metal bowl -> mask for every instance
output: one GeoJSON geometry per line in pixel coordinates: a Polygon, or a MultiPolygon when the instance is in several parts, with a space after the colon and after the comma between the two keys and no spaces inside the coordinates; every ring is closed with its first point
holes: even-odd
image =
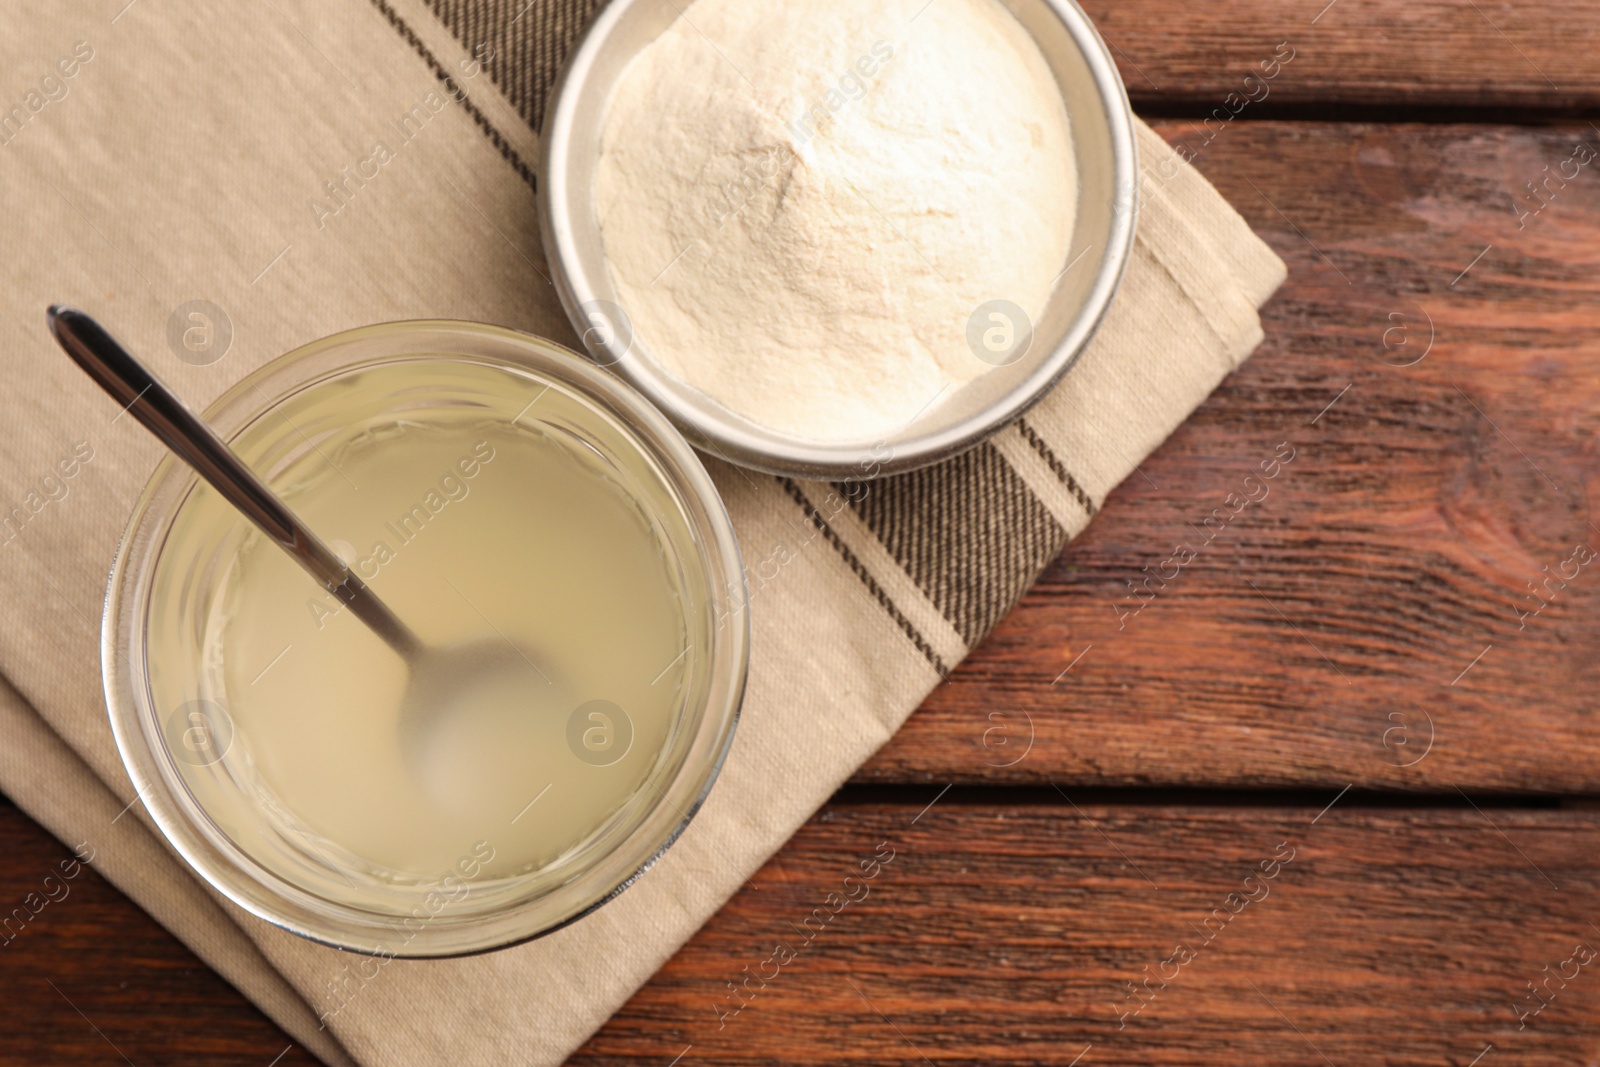
{"type": "Polygon", "coordinates": [[[649,337],[636,335],[608,270],[594,199],[595,175],[606,110],[613,87],[630,61],[681,15],[679,0],[612,0],[600,12],[570,56],[554,90],[545,118],[539,173],[539,209],[543,243],[563,306],[595,362],[612,368],[665,413],[694,445],[716,456],[757,470],[820,479],[864,478],[913,469],[964,451],[1024,414],[1066,373],[1098,328],[1120,282],[1130,254],[1136,218],[1137,162],[1132,116],[1124,86],[1101,37],[1074,0],[1001,0],[1033,37],[1062,88],[1079,168],[1079,202],[1072,248],[1083,257],[1059,280],[1023,357],[959,388],[888,438],[850,442],[810,441],[773,431],[735,413],[667,373],[649,353],[649,337]]]}

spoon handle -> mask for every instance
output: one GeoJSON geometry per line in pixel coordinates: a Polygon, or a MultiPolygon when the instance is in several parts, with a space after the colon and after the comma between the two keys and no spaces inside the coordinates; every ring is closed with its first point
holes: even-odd
{"type": "Polygon", "coordinates": [[[66,353],[110,395],[232,505],[299,562],[326,589],[409,662],[423,650],[421,642],[364,583],[286,506],[202,420],[87,313],[59,304],[48,309],[50,331],[66,353]]]}

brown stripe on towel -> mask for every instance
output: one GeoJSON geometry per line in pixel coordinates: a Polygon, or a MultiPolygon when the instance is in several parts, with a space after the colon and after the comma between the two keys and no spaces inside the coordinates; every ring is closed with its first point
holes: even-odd
{"type": "Polygon", "coordinates": [[[473,102],[452,75],[414,31],[386,0],[371,0],[373,5],[423,60],[439,80],[460,104],[501,155],[532,190],[537,191],[536,179],[531,168],[520,156],[505,137],[473,102]]]}
{"type": "Polygon", "coordinates": [[[1089,496],[1080,486],[1055,453],[1025,418],[1019,418],[1016,424],[1019,431],[1032,448],[1036,451],[1091,517],[1096,513],[1097,507],[1089,496]]]}
{"type": "Polygon", "coordinates": [[[792,479],[779,476],[778,481],[801,508],[806,516],[840,555],[846,564],[863,583],[874,598],[942,678],[948,677],[949,669],[931,645],[882,588],[867,568],[832,528],[792,479]]]}
{"type": "Polygon", "coordinates": [[[938,465],[872,482],[868,493],[854,492],[853,507],[865,523],[971,647],[997,623],[1060,550],[1068,535],[992,444],[986,443],[938,465]]]}
{"type": "Polygon", "coordinates": [[[469,52],[486,43],[494,49],[492,61],[485,68],[498,88],[536,133],[540,128],[547,99],[558,70],[581,30],[602,5],[604,0],[424,0],[469,52]]]}

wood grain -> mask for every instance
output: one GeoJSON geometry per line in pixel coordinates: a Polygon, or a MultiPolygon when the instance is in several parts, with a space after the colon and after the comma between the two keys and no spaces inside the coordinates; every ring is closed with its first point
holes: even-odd
{"type": "Polygon", "coordinates": [[[320,1062],[292,1044],[281,1030],[121,893],[86,866],[71,879],[61,880],[59,865],[73,854],[9,803],[0,803],[0,916],[11,917],[18,908],[29,919],[22,924],[15,917],[0,936],[0,1067],[36,1067],[41,1064],[71,1064],[77,1067],[123,1067],[161,1063],[265,1067],[281,1054],[274,1067],[309,1067],[320,1062]]]}
{"type": "Polygon", "coordinates": [[[1110,46],[1136,107],[1157,114],[1208,115],[1233,93],[1255,97],[1243,114],[1272,115],[1307,108],[1332,119],[1345,116],[1349,107],[1428,108],[1532,114],[1592,113],[1600,101],[1600,71],[1585,60],[1600,42],[1600,9],[1585,0],[1525,0],[1516,4],[1493,0],[1411,0],[1234,0],[1228,3],[1194,3],[1183,0],[1085,0],[1083,5],[1110,46]],[[1294,58],[1262,89],[1244,81],[1286,43],[1294,58]]]}
{"type": "Polygon", "coordinates": [[[1127,1064],[1468,1064],[1492,1043],[1495,1064],[1591,1063],[1600,1045],[1592,1022],[1600,1008],[1600,979],[1584,968],[1520,1029],[1528,983],[1561,966],[1579,942],[1600,951],[1600,930],[1590,923],[1599,879],[1600,813],[1460,808],[1382,809],[1352,804],[1241,808],[1074,805],[1059,795],[1032,803],[967,802],[958,789],[918,818],[922,803],[832,804],[645,988],[575,1059],[578,1064],[666,1063],[692,1044],[684,1063],[1127,1064]],[[795,927],[832,892],[864,894],[806,940],[795,927]],[[896,854],[863,889],[843,881],[882,841],[896,854]],[[798,953],[788,966],[765,965],[781,942],[798,953]],[[759,976],[734,1000],[726,983],[745,981],[745,965],[759,976]],[[1293,857],[1264,880],[1261,864],[1286,854],[1293,857]],[[1194,958],[1162,968],[1182,943],[1194,958]],[[1260,899],[1242,905],[1228,895],[1248,892],[1260,899]],[[1150,992],[1129,995],[1130,980],[1150,992]]]}
{"type": "MultiPolygon", "coordinates": [[[[1521,181],[1600,138],[1589,126],[1513,127],[1241,122],[1198,154],[1198,164],[1289,264],[1289,281],[1263,313],[1266,342],[1112,498],[1032,592],[861,773],[858,780],[1364,786],[1440,792],[1463,787],[1526,792],[1600,793],[1600,749],[1593,744],[1594,695],[1600,688],[1600,566],[1568,563],[1580,542],[1600,548],[1592,502],[1600,474],[1600,175],[1585,167],[1536,214],[1520,221],[1512,206],[1521,181]],[[1141,608],[1127,586],[1172,557],[1175,545],[1191,545],[1198,556],[1141,608]],[[1222,523],[1206,520],[1233,494],[1256,495],[1269,494],[1222,523]],[[1286,441],[1296,455],[1270,482],[1257,469],[1286,441]],[[1530,581],[1551,600],[1528,619],[1530,581]],[[1543,584],[1564,566],[1576,579],[1543,584]]],[[[1195,123],[1163,123],[1159,130],[1176,144],[1202,137],[1195,123]]]]}
{"type": "MultiPolygon", "coordinates": [[[[683,1064],[1073,1064],[1151,1064],[1467,1064],[1492,1043],[1494,1062],[1536,1065],[1590,1062],[1599,1050],[1600,976],[1564,963],[1579,943],[1600,950],[1591,904],[1600,888],[1600,811],[1498,806],[1485,796],[1447,806],[1392,807],[1355,794],[1260,806],[1103,805],[1044,790],[1016,800],[957,787],[924,810],[937,791],[854,792],[829,805],[578,1054],[575,1064],[669,1063],[692,1044],[683,1064]],[[1546,967],[1580,972],[1519,1028],[1546,967]],[[1195,958],[1162,967],[1184,943],[1195,958]],[[1269,879],[1261,865],[1292,854],[1269,879]],[[795,956],[778,967],[780,942],[795,956]]],[[[0,1065],[166,1063],[298,1065],[314,1062],[115,890],[87,871],[0,953],[0,1065]]],[[[0,806],[0,902],[19,902],[66,852],[10,806],[0,806]]]]}

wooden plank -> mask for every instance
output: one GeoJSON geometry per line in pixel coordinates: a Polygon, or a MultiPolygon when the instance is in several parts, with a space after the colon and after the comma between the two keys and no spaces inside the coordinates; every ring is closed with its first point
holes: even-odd
{"type": "Polygon", "coordinates": [[[291,1043],[281,1030],[127,898],[87,866],[61,868],[74,854],[0,797],[0,916],[11,921],[0,929],[0,990],[4,991],[4,1009],[0,1011],[0,1067],[35,1067],[40,1064],[70,1063],[78,1067],[121,1067],[159,1063],[266,1065],[281,1054],[274,1067],[310,1067],[319,1061],[291,1043]]]}
{"type": "Polygon", "coordinates": [[[1599,881],[1600,818],[1595,813],[1492,809],[1383,810],[1353,806],[1248,809],[965,803],[958,789],[914,822],[922,803],[830,806],[587,1045],[575,1064],[667,1063],[691,1046],[682,1063],[1129,1064],[1468,1064],[1493,1044],[1485,1065],[1590,1063],[1600,1047],[1593,1023],[1600,1006],[1600,979],[1583,968],[1522,1026],[1528,983],[1563,965],[1579,942],[1600,953],[1600,931],[1589,922],[1599,881]],[[802,929],[831,892],[861,898],[802,929]],[[867,882],[856,866],[881,852],[882,841],[895,857],[867,882]]]}
{"type": "MultiPolygon", "coordinates": [[[[1104,784],[1358,785],[1449,792],[1455,784],[1500,790],[1600,793],[1600,752],[1593,744],[1592,715],[1600,685],[1600,570],[1575,545],[1600,546],[1592,503],[1600,461],[1600,168],[1573,164],[1536,215],[1524,183],[1572,158],[1579,139],[1600,143],[1590,126],[1501,127],[1240,122],[1199,153],[1198,164],[1289,263],[1290,280],[1264,313],[1264,346],[1127,482],[1017,608],[859,776],[863,781],[1055,781],[1104,784]],[[1295,457],[1270,480],[1260,475],[1286,441],[1295,457]],[[1173,579],[1130,594],[1151,570],[1173,579]],[[1196,554],[1181,570],[1169,561],[1180,544],[1196,554]]],[[[1173,143],[1204,137],[1196,123],[1161,124],[1173,143]]]]}
{"type": "MultiPolygon", "coordinates": [[[[1353,795],[1306,798],[1288,806],[1107,805],[1042,791],[1019,803],[957,787],[925,809],[938,790],[856,794],[829,805],[578,1054],[576,1064],[668,1063],[692,1045],[682,1064],[984,1063],[1073,1064],[1273,1064],[1468,1064],[1492,1043],[1483,1065],[1589,1063],[1599,1050],[1600,978],[1566,962],[1580,942],[1600,951],[1591,904],[1600,888],[1600,811],[1499,807],[1483,796],[1447,807],[1384,808],[1353,795]],[[1577,972],[1521,1030],[1518,1013],[1533,1009],[1526,983],[1545,980],[1545,967],[1577,972]],[[795,953],[784,965],[770,963],[780,942],[795,953]],[[1163,967],[1182,943],[1195,958],[1163,967]]],[[[269,1063],[290,1041],[91,870],[0,952],[7,1010],[0,1013],[0,1064],[269,1063]]],[[[0,903],[18,903],[67,852],[9,805],[0,805],[0,903]]],[[[277,1066],[314,1062],[294,1047],[277,1066]]]]}
{"type": "Polygon", "coordinates": [[[1585,0],[1524,0],[1520,3],[1419,0],[1404,4],[1383,0],[1241,0],[1225,4],[1162,0],[1086,0],[1085,7],[1110,45],[1137,108],[1159,114],[1203,114],[1223,105],[1231,92],[1251,101],[1240,114],[1272,114],[1307,105],[1520,110],[1532,113],[1578,113],[1600,104],[1600,72],[1582,60],[1600,44],[1600,9],[1585,0]],[[1275,65],[1267,61],[1279,54],[1293,58],[1275,65]],[[1252,73],[1274,76],[1245,84],[1252,73]]]}

